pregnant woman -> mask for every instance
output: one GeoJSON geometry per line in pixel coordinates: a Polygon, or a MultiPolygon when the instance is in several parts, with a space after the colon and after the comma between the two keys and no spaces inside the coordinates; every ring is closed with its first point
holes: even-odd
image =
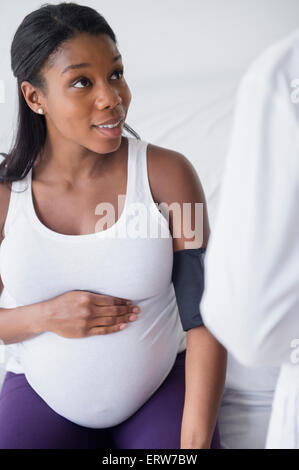
{"type": "Polygon", "coordinates": [[[6,374],[0,396],[0,448],[146,448],[220,448],[217,415],[223,387],[226,364],[226,351],[201,323],[190,328],[182,328],[172,277],[174,255],[185,249],[185,235],[173,237],[177,228],[172,215],[167,220],[155,203],[190,202],[204,203],[204,233],[202,248],[206,246],[209,233],[204,194],[195,171],[184,155],[144,142],[125,122],[131,99],[114,33],[103,17],[91,8],[70,3],[56,5],[46,5],[26,16],[16,32],[11,49],[12,70],[17,79],[19,98],[19,126],[15,143],[0,165],[1,266],[3,288],[0,313],[0,337],[12,354],[6,365],[6,374]],[[120,211],[118,195],[125,195],[120,211]],[[134,307],[138,309],[138,318],[132,317],[134,307]],[[132,135],[123,136],[123,127],[132,135]]]}

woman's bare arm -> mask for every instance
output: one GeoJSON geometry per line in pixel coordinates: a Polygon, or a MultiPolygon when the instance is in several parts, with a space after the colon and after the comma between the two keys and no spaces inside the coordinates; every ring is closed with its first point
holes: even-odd
{"type": "Polygon", "coordinates": [[[45,331],[43,326],[45,318],[42,312],[45,306],[43,302],[14,308],[0,308],[0,340],[5,344],[10,344],[20,342],[30,338],[45,331]]]}
{"type": "MultiPolygon", "coordinates": [[[[225,348],[218,342],[205,326],[201,325],[187,331],[186,366],[186,388],[184,408],[181,432],[181,448],[209,448],[216,422],[225,380],[227,355],[225,348]]],[[[179,217],[176,221],[172,210],[169,214],[169,224],[173,239],[173,250],[177,251],[192,248],[206,247],[210,233],[208,217],[205,197],[201,183],[197,174],[191,163],[181,154],[170,150],[151,146],[149,152],[149,170],[154,198],[160,202],[165,202],[168,206],[177,201],[181,208],[181,227],[179,217]],[[203,226],[196,227],[196,203],[203,204],[203,226]],[[185,219],[183,224],[184,214],[183,203],[189,203],[191,207],[190,215],[191,221],[185,219]],[[187,236],[183,228],[196,231],[196,236],[194,241],[187,236]]]]}

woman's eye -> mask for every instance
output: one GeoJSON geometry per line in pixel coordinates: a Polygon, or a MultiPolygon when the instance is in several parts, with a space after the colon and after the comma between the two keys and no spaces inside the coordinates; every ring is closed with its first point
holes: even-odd
{"type": "Polygon", "coordinates": [[[75,85],[81,82],[81,83],[83,82],[87,82],[91,83],[90,82],[88,79],[84,78],[80,78],[80,79],[76,81],[73,85],[75,88],[85,88],[84,86],[82,87],[75,87],[75,85]]]}
{"type": "MultiPolygon", "coordinates": [[[[73,84],[73,87],[78,88],[86,88],[86,86],[80,86],[78,87],[74,85],[77,85],[79,83],[85,82],[86,83],[91,83],[87,78],[83,77],[82,77],[73,84]]],[[[124,70],[125,69],[119,69],[114,72],[112,76],[116,74],[120,77],[117,79],[119,79],[123,78],[124,70]]]]}
{"type": "Polygon", "coordinates": [[[123,78],[124,70],[125,69],[120,69],[116,70],[113,74],[113,75],[115,74],[119,74],[122,76],[119,78],[123,78]]]}

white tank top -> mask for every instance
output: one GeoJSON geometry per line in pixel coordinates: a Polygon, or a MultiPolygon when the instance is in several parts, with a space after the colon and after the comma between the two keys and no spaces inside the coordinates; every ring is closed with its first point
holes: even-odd
{"type": "Polygon", "coordinates": [[[161,385],[173,367],[177,354],[186,349],[186,334],[181,325],[172,280],[173,242],[167,221],[159,210],[152,196],[148,179],[146,150],[148,143],[128,136],[128,174],[124,208],[119,219],[109,229],[84,235],[68,235],[55,232],[42,223],[37,216],[33,203],[31,186],[32,168],[23,180],[13,182],[8,212],[4,228],[5,236],[1,246],[1,275],[4,286],[0,306],[6,308],[27,305],[47,300],[71,290],[83,290],[130,299],[142,309],[138,319],[119,332],[81,338],[66,338],[50,332],[45,332],[22,342],[6,346],[12,354],[5,368],[17,373],[25,373],[28,382],[55,412],[77,424],[93,428],[104,428],[118,425],[137,411],[161,385]]]}

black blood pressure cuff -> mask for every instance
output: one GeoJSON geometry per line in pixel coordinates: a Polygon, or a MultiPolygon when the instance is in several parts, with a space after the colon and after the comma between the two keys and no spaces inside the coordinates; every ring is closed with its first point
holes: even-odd
{"type": "Polygon", "coordinates": [[[174,287],[179,313],[184,332],[190,329],[204,324],[201,315],[199,307],[204,288],[204,257],[206,248],[199,248],[195,249],[189,249],[173,252],[173,261],[172,280],[174,287]]]}

